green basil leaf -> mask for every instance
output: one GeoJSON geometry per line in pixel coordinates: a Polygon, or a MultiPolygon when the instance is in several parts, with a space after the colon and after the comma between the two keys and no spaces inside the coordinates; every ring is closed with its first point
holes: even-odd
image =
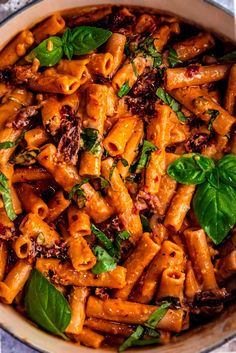
{"type": "Polygon", "coordinates": [[[65,44],[64,43],[63,48],[64,53],[68,59],[69,60],[71,60],[73,56],[74,52],[73,47],[72,45],[68,43],[69,44],[65,44]]]}
{"type": "Polygon", "coordinates": [[[139,339],[143,334],[144,330],[144,328],[140,325],[138,325],[135,331],[121,344],[118,350],[119,352],[123,352],[124,351],[128,348],[133,346],[139,339]]]}
{"type": "MultiPolygon", "coordinates": [[[[0,145],[0,149],[8,149],[14,147],[20,143],[23,140],[25,133],[24,129],[21,134],[16,140],[17,141],[9,141],[1,142],[0,145]]],[[[10,101],[10,98],[9,99],[10,101]]]]}
{"type": "Polygon", "coordinates": [[[207,180],[211,185],[212,186],[218,189],[219,187],[219,172],[218,168],[213,168],[212,170],[206,173],[206,178],[207,180]]]}
{"type": "Polygon", "coordinates": [[[120,160],[124,167],[127,167],[129,164],[127,160],[121,157],[116,157],[114,160],[110,170],[109,177],[109,181],[110,181],[114,172],[114,170],[117,165],[120,160]]]}
{"type": "Polygon", "coordinates": [[[62,59],[63,55],[62,41],[60,37],[54,36],[53,36],[43,41],[35,48],[25,57],[26,61],[31,62],[36,58],[39,60],[41,66],[53,66],[55,65],[62,59]],[[52,48],[50,48],[50,45],[52,45],[52,48]]]}
{"type": "Polygon", "coordinates": [[[114,243],[114,252],[117,260],[119,260],[121,255],[120,252],[123,241],[129,239],[130,235],[130,233],[126,230],[119,232],[116,236],[114,243]]]}
{"type": "Polygon", "coordinates": [[[127,94],[131,89],[131,87],[129,87],[129,81],[127,80],[122,86],[118,92],[118,94],[117,94],[119,98],[121,98],[126,95],[127,95],[127,94]]]}
{"type": "Polygon", "coordinates": [[[71,42],[72,40],[72,32],[70,28],[67,28],[63,34],[62,38],[62,42],[63,44],[67,44],[71,42]]]}
{"type": "Polygon", "coordinates": [[[158,338],[155,338],[151,339],[139,339],[135,341],[134,340],[132,346],[144,346],[151,345],[155,344],[160,343],[160,339],[158,338]]]}
{"type": "Polygon", "coordinates": [[[170,47],[169,49],[169,53],[168,60],[171,67],[175,67],[177,64],[181,64],[182,62],[178,57],[178,56],[176,52],[173,48],[170,47]]]}
{"type": "Polygon", "coordinates": [[[153,63],[153,67],[155,68],[159,68],[162,64],[162,56],[160,53],[159,55],[154,57],[153,63]]]}
{"type": "Polygon", "coordinates": [[[95,265],[91,270],[92,273],[94,274],[98,274],[111,271],[115,269],[117,265],[116,264],[115,260],[108,254],[108,252],[99,246],[95,246],[93,249],[93,252],[96,257],[97,257],[97,261],[95,265]]]}
{"type": "Polygon", "coordinates": [[[208,130],[211,131],[212,129],[212,125],[217,116],[219,115],[219,111],[217,110],[212,109],[208,109],[206,112],[206,114],[210,115],[211,119],[210,117],[210,121],[208,125],[208,130]]]}
{"type": "Polygon", "coordinates": [[[155,329],[157,325],[163,318],[166,314],[171,304],[169,303],[164,303],[160,306],[152,313],[147,321],[144,325],[147,327],[152,328],[150,329],[155,329]]]}
{"type": "Polygon", "coordinates": [[[195,153],[187,154],[177,159],[169,165],[167,171],[168,175],[178,182],[183,184],[192,185],[199,184],[203,183],[206,179],[206,173],[210,171],[214,168],[214,162],[209,158],[205,156],[195,153]]]}
{"type": "Polygon", "coordinates": [[[95,155],[100,155],[102,152],[102,148],[100,142],[99,130],[92,128],[84,128],[82,131],[81,135],[82,145],[83,149],[90,152],[95,155]]]}
{"type": "Polygon", "coordinates": [[[93,224],[91,224],[91,229],[92,233],[96,235],[96,236],[102,244],[109,254],[110,256],[114,256],[115,255],[114,246],[111,240],[100,230],[93,224]]]}
{"type": "Polygon", "coordinates": [[[36,148],[33,149],[24,151],[16,155],[11,159],[11,163],[13,164],[22,165],[26,166],[31,165],[36,162],[36,159],[35,159],[40,152],[40,149],[36,148]]]}
{"type": "Polygon", "coordinates": [[[136,169],[136,173],[139,173],[148,165],[151,153],[159,149],[153,144],[150,141],[144,140],[143,144],[139,161],[138,161],[136,169]]]}
{"type": "Polygon", "coordinates": [[[160,332],[157,331],[148,327],[145,327],[144,335],[145,335],[152,337],[156,337],[154,338],[160,337],[160,332]]]}
{"type": "Polygon", "coordinates": [[[146,216],[142,215],[140,216],[143,230],[143,232],[152,232],[152,230],[149,224],[149,222],[146,216]]]}
{"type": "Polygon", "coordinates": [[[25,302],[26,311],[30,319],[38,325],[47,331],[51,333],[62,337],[67,340],[67,338],[63,333],[70,322],[71,318],[71,312],[70,307],[67,301],[60,291],[57,290],[55,286],[50,283],[38,270],[34,269],[31,274],[26,287],[25,302]]]}
{"type": "Polygon", "coordinates": [[[0,143],[0,149],[7,149],[11,148],[15,146],[15,142],[7,141],[5,142],[0,143]]]}
{"type": "Polygon", "coordinates": [[[229,155],[226,155],[218,161],[217,167],[218,167],[220,179],[225,183],[228,184],[233,187],[236,187],[236,155],[231,154],[227,154],[229,155]]]}
{"type": "Polygon", "coordinates": [[[130,60],[135,76],[138,77],[139,76],[136,68],[135,63],[133,59],[134,58],[130,58],[130,60]]]}
{"type": "Polygon", "coordinates": [[[78,184],[74,185],[69,194],[69,200],[72,200],[75,196],[77,204],[79,208],[83,208],[85,205],[86,201],[86,197],[83,189],[80,187],[88,182],[89,182],[89,178],[85,178],[78,184]]]}
{"type": "Polygon", "coordinates": [[[13,221],[17,218],[17,216],[14,210],[11,198],[10,191],[8,184],[8,180],[5,175],[1,172],[0,173],[0,193],[2,196],[2,198],[5,210],[10,220],[13,221]]]}
{"type": "Polygon", "coordinates": [[[236,61],[236,51],[233,51],[223,56],[218,59],[220,61],[236,61]]]}
{"type": "Polygon", "coordinates": [[[169,105],[171,109],[175,112],[179,120],[183,122],[183,121],[187,121],[187,119],[184,115],[180,110],[180,104],[166,92],[163,88],[159,87],[156,92],[156,94],[165,104],[169,105]]]}
{"type": "Polygon", "coordinates": [[[76,55],[83,55],[87,54],[96,49],[106,42],[112,34],[110,31],[105,29],[87,26],[78,26],[80,27],[76,27],[71,30],[71,34],[70,43],[72,44],[75,56],[76,55]]]}
{"type": "Polygon", "coordinates": [[[206,182],[199,186],[194,197],[193,202],[194,211],[197,218],[201,226],[216,245],[220,244],[225,237],[226,237],[228,233],[233,227],[236,221],[236,189],[229,185],[225,184],[220,181],[217,189],[209,183],[206,182]]]}

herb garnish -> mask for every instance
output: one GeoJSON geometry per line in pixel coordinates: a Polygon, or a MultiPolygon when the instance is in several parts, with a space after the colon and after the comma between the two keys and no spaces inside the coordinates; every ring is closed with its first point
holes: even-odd
{"type": "Polygon", "coordinates": [[[171,177],[180,183],[185,184],[200,184],[198,187],[193,200],[193,206],[195,214],[201,226],[216,245],[220,244],[236,223],[236,156],[232,154],[226,155],[217,162],[216,163],[208,157],[193,153],[194,154],[184,155],[169,165],[167,172],[171,177]]]}
{"type": "Polygon", "coordinates": [[[143,230],[143,232],[152,232],[152,230],[149,224],[149,222],[146,216],[145,216],[141,214],[140,216],[143,230]]]}
{"type": "Polygon", "coordinates": [[[169,105],[171,109],[175,112],[178,118],[181,122],[186,122],[187,120],[187,119],[184,115],[180,110],[180,104],[166,92],[163,88],[159,87],[156,92],[156,94],[165,104],[169,105]]]}
{"type": "Polygon", "coordinates": [[[236,61],[236,51],[232,51],[232,52],[226,54],[218,59],[220,61],[236,61]]]}
{"type": "Polygon", "coordinates": [[[178,57],[178,56],[176,52],[173,48],[170,47],[169,49],[169,53],[168,60],[171,67],[175,67],[177,64],[181,64],[182,62],[178,57]]]}
{"type": "Polygon", "coordinates": [[[69,194],[69,199],[71,200],[75,197],[77,204],[79,208],[83,208],[85,205],[86,201],[86,197],[84,191],[84,190],[80,187],[88,182],[89,182],[89,178],[85,178],[78,184],[74,185],[69,194]]]}
{"type": "Polygon", "coordinates": [[[128,93],[131,89],[130,85],[129,87],[129,82],[127,79],[124,84],[121,87],[117,94],[119,98],[121,98],[128,94],[128,93]]]}
{"type": "MultiPolygon", "coordinates": [[[[91,226],[92,233],[95,234],[98,239],[105,249],[109,256],[113,258],[114,262],[117,263],[120,258],[120,249],[121,251],[122,242],[130,237],[130,233],[129,232],[125,230],[116,234],[116,236],[114,242],[113,242],[100,230],[93,224],[91,226]]],[[[107,255],[103,260],[103,262],[107,260],[107,255]]],[[[108,257],[108,261],[110,264],[110,260],[108,257]]]]}
{"type": "Polygon", "coordinates": [[[23,139],[24,137],[25,131],[23,131],[20,136],[15,140],[17,141],[9,141],[1,142],[0,145],[0,149],[8,149],[14,147],[20,143],[23,139]]]}
{"type": "Polygon", "coordinates": [[[122,344],[117,351],[121,352],[125,351],[128,348],[134,346],[144,346],[153,344],[160,343],[159,336],[160,336],[159,332],[155,331],[155,329],[157,325],[166,314],[171,304],[169,303],[164,303],[154,311],[150,316],[147,322],[145,323],[144,324],[145,328],[140,325],[138,325],[136,329],[122,344]],[[156,337],[157,338],[147,339],[142,339],[143,335],[148,335],[152,337],[156,337]]]}
{"type": "Polygon", "coordinates": [[[111,271],[115,269],[117,265],[115,260],[110,256],[108,252],[101,247],[100,246],[96,246],[93,248],[93,252],[97,259],[97,261],[95,265],[91,270],[92,273],[97,274],[98,274],[111,271]]]}
{"type": "Polygon", "coordinates": [[[208,130],[211,131],[212,129],[212,125],[216,118],[219,114],[219,111],[214,109],[208,109],[206,112],[206,114],[210,115],[211,117],[210,121],[208,125],[208,130]]]}
{"type": "Polygon", "coordinates": [[[36,57],[39,61],[41,66],[55,66],[62,58],[65,54],[70,61],[74,55],[84,55],[89,53],[105,43],[112,34],[113,33],[109,31],[101,28],[92,27],[88,26],[80,26],[72,29],[68,28],[66,30],[61,38],[57,36],[52,36],[47,39],[43,41],[26,56],[26,60],[31,63],[36,57]]]}
{"type": "Polygon", "coordinates": [[[5,175],[1,172],[0,173],[0,193],[2,196],[2,198],[5,210],[10,220],[13,221],[17,218],[17,216],[14,210],[11,198],[10,191],[8,183],[8,180],[5,175]]]}
{"type": "Polygon", "coordinates": [[[50,283],[38,270],[34,269],[31,274],[27,284],[25,298],[25,305],[27,313],[30,319],[47,331],[51,333],[62,337],[67,340],[67,338],[63,333],[70,322],[71,318],[71,310],[69,305],[67,301],[60,291],[57,290],[55,286],[50,283]]]}
{"type": "Polygon", "coordinates": [[[103,150],[102,150],[100,138],[98,130],[93,128],[84,128],[81,133],[81,143],[82,141],[81,147],[85,150],[90,152],[95,155],[99,155],[101,154],[103,150]]]}
{"type": "Polygon", "coordinates": [[[148,166],[151,154],[153,152],[157,150],[157,147],[153,144],[150,141],[144,140],[142,148],[140,157],[136,165],[136,173],[141,173],[141,172],[144,168],[148,166]]]}
{"type": "Polygon", "coordinates": [[[154,45],[155,38],[147,37],[141,42],[136,50],[136,54],[141,54],[145,57],[149,56],[153,57],[153,66],[154,68],[158,68],[161,66],[162,62],[162,56],[156,49],[154,45]]]}
{"type": "Polygon", "coordinates": [[[127,160],[121,157],[116,157],[114,160],[110,170],[109,177],[109,181],[111,181],[113,173],[114,173],[114,170],[120,160],[124,167],[127,167],[129,164],[127,160]]]}

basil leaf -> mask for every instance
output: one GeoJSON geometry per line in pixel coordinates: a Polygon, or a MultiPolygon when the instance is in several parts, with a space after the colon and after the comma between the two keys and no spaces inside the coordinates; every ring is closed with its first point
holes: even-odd
{"type": "Polygon", "coordinates": [[[121,98],[126,95],[127,95],[127,94],[131,89],[131,87],[129,87],[129,81],[127,80],[122,86],[118,92],[118,94],[117,94],[119,98],[121,98]]]}
{"type": "Polygon", "coordinates": [[[236,189],[229,185],[219,182],[219,187],[217,188],[206,182],[199,186],[193,200],[193,205],[195,214],[201,226],[216,245],[220,244],[225,237],[226,237],[228,233],[233,227],[236,221],[236,189]]]}
{"type": "Polygon", "coordinates": [[[184,115],[180,110],[180,104],[166,92],[163,88],[159,87],[156,92],[156,94],[165,104],[169,105],[171,109],[175,112],[179,120],[183,122],[186,121],[187,121],[187,119],[184,115]]]}
{"type": "Polygon", "coordinates": [[[80,27],[76,27],[71,30],[71,36],[69,39],[69,43],[71,43],[73,48],[74,54],[77,55],[83,55],[87,54],[96,49],[100,46],[105,43],[112,34],[110,31],[105,29],[87,26],[78,26],[80,27]]]}
{"type": "Polygon", "coordinates": [[[36,156],[40,153],[40,149],[36,148],[35,149],[27,150],[22,152],[15,156],[11,159],[11,163],[14,164],[22,165],[27,166],[32,164],[36,162],[36,156]]]}
{"type": "Polygon", "coordinates": [[[67,301],[60,291],[57,290],[38,270],[34,269],[31,274],[26,287],[25,302],[26,311],[30,319],[38,325],[47,331],[51,333],[62,337],[67,340],[67,338],[63,333],[70,322],[71,318],[71,312],[70,307],[67,301]]]}
{"type": "Polygon", "coordinates": [[[90,152],[95,155],[100,155],[102,152],[102,148],[100,143],[99,132],[97,129],[91,128],[84,128],[81,133],[82,145],[83,149],[90,152]]]}
{"type": "Polygon", "coordinates": [[[64,54],[65,54],[68,59],[68,60],[72,60],[72,59],[74,52],[72,44],[64,44],[63,47],[64,54]]]}
{"type": "Polygon", "coordinates": [[[143,230],[143,232],[152,232],[152,230],[149,224],[149,222],[146,216],[142,215],[140,216],[143,230]]]}
{"type": "Polygon", "coordinates": [[[220,61],[236,61],[236,51],[233,51],[223,56],[218,59],[220,61]]]}
{"type": "Polygon", "coordinates": [[[8,184],[8,180],[5,175],[1,172],[0,173],[0,193],[2,196],[2,198],[5,210],[10,220],[13,221],[17,218],[17,216],[14,210],[11,198],[10,191],[8,184]]]}
{"type": "Polygon", "coordinates": [[[193,153],[194,154],[187,154],[177,159],[169,165],[167,171],[168,175],[178,182],[183,184],[192,185],[199,184],[203,183],[206,179],[206,173],[210,171],[214,168],[214,162],[209,158],[202,155],[193,153]]]}
{"type": "Polygon", "coordinates": [[[141,54],[145,57],[150,56],[153,58],[153,66],[154,68],[158,68],[162,63],[162,56],[156,49],[154,45],[154,42],[155,38],[147,37],[139,45],[137,51],[136,49],[136,54],[141,54]]]}
{"type": "Polygon", "coordinates": [[[21,134],[14,142],[10,141],[1,142],[0,145],[0,149],[8,149],[14,147],[22,141],[24,137],[25,131],[23,130],[21,134]]]}
{"type": "Polygon", "coordinates": [[[138,77],[139,76],[136,68],[135,63],[132,57],[130,60],[135,76],[138,77]]]}
{"type": "Polygon", "coordinates": [[[207,180],[211,185],[212,186],[218,189],[219,187],[219,170],[217,168],[213,168],[210,172],[206,173],[206,178],[207,180]]]}
{"type": "Polygon", "coordinates": [[[119,352],[123,352],[124,351],[128,348],[134,345],[136,345],[135,344],[143,334],[144,330],[144,328],[140,325],[138,325],[135,331],[121,344],[118,350],[119,352]]]}
{"type": "Polygon", "coordinates": [[[147,327],[152,328],[150,329],[155,329],[157,325],[163,318],[166,314],[171,304],[169,303],[164,303],[154,311],[150,316],[148,320],[144,325],[147,327]]]}
{"type": "Polygon", "coordinates": [[[100,230],[93,224],[91,224],[91,229],[92,233],[96,235],[96,236],[103,245],[105,249],[106,249],[110,256],[114,256],[115,254],[114,247],[112,241],[100,230]]]}
{"type": "Polygon", "coordinates": [[[137,164],[136,171],[136,173],[139,173],[148,165],[151,153],[159,149],[156,146],[150,142],[146,140],[144,140],[141,152],[140,158],[137,164]]]}
{"type": "Polygon", "coordinates": [[[160,343],[160,339],[158,338],[155,338],[151,339],[139,339],[135,341],[134,341],[132,345],[135,346],[145,346],[154,344],[159,343],[160,343]]]}
{"type": "Polygon", "coordinates": [[[177,53],[176,52],[173,48],[170,47],[169,50],[168,60],[171,67],[175,67],[177,64],[181,64],[182,62],[178,57],[177,53]]]}
{"type": "Polygon", "coordinates": [[[121,157],[116,157],[114,160],[110,170],[109,177],[109,181],[111,180],[114,170],[117,165],[120,160],[124,167],[127,167],[129,164],[127,160],[121,157]]]}
{"type": "Polygon", "coordinates": [[[98,274],[111,271],[115,269],[117,265],[113,258],[108,254],[108,252],[99,246],[95,246],[93,249],[93,252],[96,257],[97,257],[97,261],[95,265],[91,270],[92,273],[94,274],[98,274]]]}
{"type": "Polygon", "coordinates": [[[214,121],[219,114],[219,111],[217,110],[212,109],[208,109],[206,112],[207,114],[211,116],[210,122],[209,122],[208,126],[208,130],[211,131],[212,129],[212,125],[214,121]]]}
{"type": "Polygon", "coordinates": [[[236,155],[231,154],[227,154],[229,155],[226,155],[218,161],[217,167],[218,167],[220,179],[225,183],[228,184],[233,187],[236,187],[236,155]]]}
{"type": "Polygon", "coordinates": [[[75,196],[77,204],[79,208],[83,208],[85,205],[86,201],[86,197],[83,189],[80,187],[88,182],[89,182],[89,178],[85,178],[78,184],[74,185],[69,194],[69,200],[72,200],[75,196]]]}
{"type": "Polygon", "coordinates": [[[130,233],[126,230],[123,231],[118,233],[116,236],[114,243],[114,252],[117,260],[119,260],[121,255],[120,256],[120,252],[123,241],[129,239],[130,235],[130,233]]]}
{"type": "Polygon", "coordinates": [[[0,149],[7,149],[11,148],[15,146],[15,142],[7,141],[5,142],[0,143],[0,149]]]}
{"type": "Polygon", "coordinates": [[[154,338],[160,337],[160,333],[157,331],[148,327],[145,327],[144,335],[145,335],[152,337],[156,337],[154,338]]]}
{"type": "Polygon", "coordinates": [[[55,65],[62,59],[63,55],[62,41],[60,37],[54,36],[53,36],[43,41],[35,48],[25,57],[26,61],[31,62],[36,58],[39,60],[41,66],[53,66],[55,65]]]}

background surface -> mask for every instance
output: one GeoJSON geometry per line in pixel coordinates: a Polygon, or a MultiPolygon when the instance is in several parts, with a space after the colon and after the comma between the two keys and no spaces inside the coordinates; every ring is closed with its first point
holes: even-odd
{"type": "MultiPolygon", "coordinates": [[[[37,353],[37,351],[23,344],[4,331],[0,327],[0,353],[37,353]]],[[[35,0],[14,0],[8,1],[4,0],[0,0],[0,22],[10,14],[16,11],[21,7],[35,0]]],[[[236,0],[210,0],[209,2],[215,3],[217,6],[224,7],[228,12],[234,13],[234,9],[236,6],[236,0]]],[[[222,348],[216,350],[211,353],[232,352],[236,352],[236,340],[232,340],[224,345],[222,348]]],[[[186,2],[187,5],[187,0],[181,0],[186,2]]],[[[194,350],[193,353],[197,353],[194,350]]]]}

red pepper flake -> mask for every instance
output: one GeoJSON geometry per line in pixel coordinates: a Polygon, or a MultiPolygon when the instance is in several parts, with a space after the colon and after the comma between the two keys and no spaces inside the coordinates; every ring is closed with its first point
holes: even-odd
{"type": "Polygon", "coordinates": [[[199,65],[190,65],[186,70],[186,71],[185,75],[189,78],[191,78],[195,76],[199,71],[200,67],[199,65]]]}
{"type": "Polygon", "coordinates": [[[154,182],[158,183],[157,182],[159,181],[159,177],[157,175],[154,179],[154,182]]]}

